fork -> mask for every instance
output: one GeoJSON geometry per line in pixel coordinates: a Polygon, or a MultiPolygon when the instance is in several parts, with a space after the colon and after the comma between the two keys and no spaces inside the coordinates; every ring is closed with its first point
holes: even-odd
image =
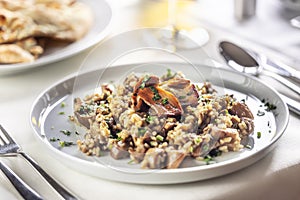
{"type": "Polygon", "coordinates": [[[0,126],[1,131],[3,134],[3,137],[0,133],[0,141],[2,141],[3,145],[0,144],[0,156],[9,156],[19,154],[29,162],[31,166],[35,168],[38,173],[50,184],[64,199],[69,200],[76,200],[77,198],[72,194],[64,188],[46,172],[27,154],[21,150],[21,148],[13,139],[2,126],[1,124],[0,126]]]}
{"type": "Polygon", "coordinates": [[[19,177],[7,166],[0,160],[0,168],[1,170],[6,176],[23,198],[27,200],[42,200],[43,198],[29,186],[19,177]]]}

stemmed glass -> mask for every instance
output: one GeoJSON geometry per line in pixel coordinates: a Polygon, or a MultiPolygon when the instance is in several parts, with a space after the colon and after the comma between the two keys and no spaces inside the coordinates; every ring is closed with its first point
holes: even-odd
{"type": "Polygon", "coordinates": [[[165,28],[170,31],[168,31],[163,33],[159,38],[162,42],[168,45],[172,46],[176,49],[190,49],[200,47],[204,45],[209,39],[209,35],[207,31],[203,28],[192,28],[191,30],[181,29],[178,27],[177,20],[177,10],[178,0],[168,0],[168,24],[165,28]]]}

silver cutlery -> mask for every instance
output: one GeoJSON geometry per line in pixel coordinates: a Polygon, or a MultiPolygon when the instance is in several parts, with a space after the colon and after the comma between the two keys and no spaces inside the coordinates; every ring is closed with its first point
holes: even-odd
{"type": "MultiPolygon", "coordinates": [[[[224,43],[228,45],[230,49],[228,50],[224,50],[228,53],[233,51],[238,54],[236,57],[238,57],[246,59],[242,62],[247,64],[251,63],[251,66],[258,65],[258,61],[260,66],[262,66],[266,70],[271,71],[286,77],[298,79],[300,82],[300,71],[297,70],[279,61],[268,58],[266,55],[262,54],[250,49],[245,49],[238,46],[237,45],[227,41],[223,41],[224,43]],[[242,51],[242,55],[239,55],[241,53],[242,51]],[[243,54],[242,50],[243,51],[245,52],[243,54]]],[[[261,69],[262,67],[258,68],[261,69]]]]}
{"type": "Polygon", "coordinates": [[[24,152],[22,151],[20,147],[7,132],[0,124],[0,129],[3,134],[5,138],[0,134],[0,140],[2,140],[3,144],[2,146],[0,143],[0,156],[20,155],[27,160],[30,164],[30,165],[34,167],[37,171],[63,198],[67,200],[73,200],[77,199],[75,196],[68,191],[56,181],[46,172],[28,155],[24,152]]]}
{"type": "Polygon", "coordinates": [[[295,92],[299,95],[300,95],[300,87],[283,77],[271,71],[265,70],[263,65],[259,64],[256,59],[245,50],[238,46],[230,42],[226,41],[223,41],[219,43],[220,52],[223,56],[227,62],[229,66],[240,72],[247,73],[253,75],[257,75],[262,74],[273,78],[289,88],[295,92]]]}
{"type": "Polygon", "coordinates": [[[256,61],[259,61],[259,64],[265,69],[269,71],[274,72],[278,74],[289,78],[293,78],[296,80],[300,81],[300,71],[297,70],[277,60],[272,59],[268,58],[265,54],[261,53],[259,53],[253,50],[247,49],[246,52],[252,56],[256,61]]]}
{"type": "Polygon", "coordinates": [[[295,27],[298,28],[300,28],[300,16],[296,16],[298,17],[295,17],[290,20],[290,24],[295,27]]]}
{"type": "Polygon", "coordinates": [[[297,79],[295,80],[300,81],[300,71],[297,70],[281,62],[269,59],[268,57],[262,54],[256,54],[257,56],[255,57],[259,57],[261,62],[265,69],[272,71],[276,73],[287,77],[297,79]]]}
{"type": "Polygon", "coordinates": [[[28,185],[18,176],[7,166],[1,161],[0,162],[0,168],[1,170],[13,185],[20,194],[25,200],[42,200],[43,198],[35,191],[28,185]]]}
{"type": "MultiPolygon", "coordinates": [[[[233,69],[243,73],[247,73],[253,75],[259,75],[257,74],[262,73],[264,74],[272,77],[288,86],[299,95],[300,95],[300,88],[296,85],[284,78],[274,73],[269,71],[264,71],[263,73],[263,70],[252,56],[247,52],[243,49],[232,43],[223,41],[219,45],[219,51],[226,61],[228,66],[229,66],[233,69]]],[[[300,103],[282,94],[279,94],[288,106],[290,110],[299,115],[300,115],[300,103]]]]}

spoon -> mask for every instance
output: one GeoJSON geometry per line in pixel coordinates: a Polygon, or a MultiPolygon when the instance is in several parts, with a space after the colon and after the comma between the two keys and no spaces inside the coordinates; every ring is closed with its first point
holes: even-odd
{"type": "MultiPolygon", "coordinates": [[[[219,50],[221,54],[227,62],[228,65],[235,70],[241,72],[246,73],[257,76],[261,73],[272,77],[277,80],[286,85],[286,83],[288,84],[289,88],[290,88],[297,93],[300,94],[298,86],[292,83],[286,79],[272,72],[269,72],[263,69],[252,56],[243,49],[232,43],[224,41],[222,41],[219,45],[219,50]]],[[[285,102],[288,106],[290,110],[299,115],[300,115],[300,103],[282,94],[280,94],[281,97],[285,102]]]]}
{"type": "Polygon", "coordinates": [[[221,54],[225,59],[226,60],[228,65],[234,69],[240,72],[246,73],[257,76],[261,74],[264,75],[271,77],[289,88],[299,95],[300,95],[300,87],[283,77],[271,71],[265,70],[264,69],[263,65],[258,64],[258,63],[247,51],[236,45],[230,42],[224,41],[222,41],[219,45],[219,49],[221,54]]]}
{"type": "Polygon", "coordinates": [[[254,60],[258,61],[259,64],[262,65],[265,70],[274,72],[275,73],[281,75],[285,77],[291,78],[296,81],[300,83],[300,71],[297,70],[277,60],[275,60],[268,58],[265,54],[257,52],[253,50],[247,49],[246,52],[251,55],[254,59],[254,60]]]}
{"type": "Polygon", "coordinates": [[[292,18],[290,21],[291,25],[297,28],[300,28],[300,16],[299,16],[292,18]]]}

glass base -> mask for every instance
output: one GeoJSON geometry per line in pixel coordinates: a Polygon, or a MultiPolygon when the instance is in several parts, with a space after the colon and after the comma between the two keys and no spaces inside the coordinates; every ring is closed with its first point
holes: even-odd
{"type": "Polygon", "coordinates": [[[174,48],[179,49],[190,49],[202,47],[204,45],[209,41],[209,35],[206,29],[202,28],[196,28],[189,30],[179,30],[173,27],[169,28],[166,28],[170,31],[162,31],[159,37],[158,38],[159,40],[167,45],[173,46],[174,48]]]}

